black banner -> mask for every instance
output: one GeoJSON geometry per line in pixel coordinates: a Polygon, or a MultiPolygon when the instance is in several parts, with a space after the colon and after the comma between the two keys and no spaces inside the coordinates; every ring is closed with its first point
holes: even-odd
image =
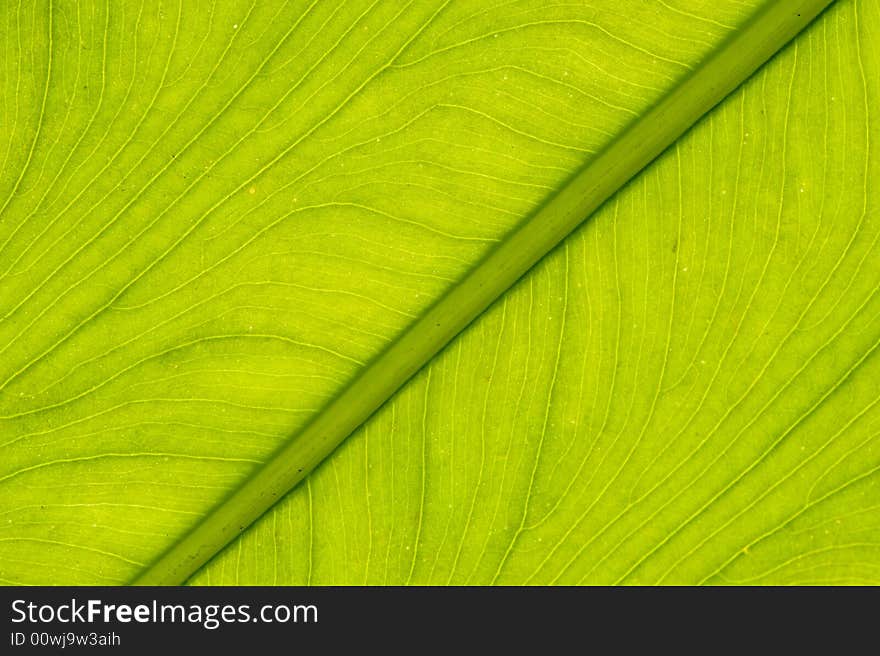
{"type": "Polygon", "coordinates": [[[148,588],[93,587],[0,587],[4,631],[0,654],[57,653],[89,651],[118,654],[208,652],[294,653],[304,648],[365,647],[419,652],[453,648],[470,653],[478,646],[504,647],[541,653],[625,653],[644,648],[703,646],[713,652],[718,646],[749,645],[788,647],[806,637],[813,641],[823,629],[849,638],[871,625],[876,606],[876,589],[863,589],[869,599],[853,599],[853,589],[641,588],[430,588],[180,587],[148,588]]]}

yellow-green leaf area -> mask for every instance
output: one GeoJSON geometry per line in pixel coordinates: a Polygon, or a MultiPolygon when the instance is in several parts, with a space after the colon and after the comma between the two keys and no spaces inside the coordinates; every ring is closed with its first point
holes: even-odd
{"type": "MultiPolygon", "coordinates": [[[[2,101],[0,139],[0,577],[4,583],[125,583],[136,579],[257,472],[525,221],[773,2],[344,2],[51,2],[6,2],[0,10],[2,101]]],[[[876,346],[878,331],[874,122],[878,60],[869,47],[880,20],[876,2],[841,1],[614,198],[429,364],[310,477],[194,578],[197,583],[431,583],[864,582],[876,580],[876,346]]]]}

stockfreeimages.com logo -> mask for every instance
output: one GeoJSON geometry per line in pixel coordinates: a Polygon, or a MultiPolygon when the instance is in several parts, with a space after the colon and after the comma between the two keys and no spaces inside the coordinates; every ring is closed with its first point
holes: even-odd
{"type": "Polygon", "coordinates": [[[209,630],[218,629],[222,624],[255,622],[270,623],[318,623],[318,608],[313,604],[266,604],[254,610],[250,605],[212,604],[161,604],[154,600],[148,604],[109,604],[97,599],[92,599],[82,602],[75,599],[59,604],[38,604],[20,599],[12,601],[12,623],[42,624],[57,623],[65,624],[118,623],[170,623],[197,624],[209,630]]]}

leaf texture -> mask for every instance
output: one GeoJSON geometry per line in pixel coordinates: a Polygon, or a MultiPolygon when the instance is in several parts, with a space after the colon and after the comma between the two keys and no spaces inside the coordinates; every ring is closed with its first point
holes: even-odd
{"type": "MultiPolygon", "coordinates": [[[[5,60],[0,186],[0,467],[0,577],[6,583],[119,583],[132,579],[250,476],[377,355],[543,202],[746,21],[756,9],[741,3],[570,4],[506,3],[52,3],[0,8],[5,60]]],[[[876,216],[867,184],[878,168],[870,148],[877,62],[861,45],[877,32],[877,3],[848,2],[841,6],[629,188],[401,393],[334,458],[195,579],[199,582],[322,582],[861,581],[873,577],[876,444],[871,355],[878,328],[874,289],[876,216]]]]}
{"type": "Polygon", "coordinates": [[[868,45],[880,26],[877,3],[840,3],[605,207],[405,389],[313,476],[195,579],[200,584],[262,583],[575,584],[595,583],[828,584],[878,582],[880,427],[877,350],[880,333],[878,200],[871,183],[879,177],[876,114],[880,60],[868,45]]]}

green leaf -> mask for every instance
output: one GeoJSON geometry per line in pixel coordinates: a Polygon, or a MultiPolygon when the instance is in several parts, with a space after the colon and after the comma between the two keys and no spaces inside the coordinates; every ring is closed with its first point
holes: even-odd
{"type": "MultiPolygon", "coordinates": [[[[512,3],[489,8],[455,4],[265,7],[68,5],[2,10],[8,94],[0,223],[3,465],[0,576],[9,583],[129,581],[236,504],[230,492],[255,479],[285,442],[308,451],[304,471],[332,445],[300,440],[363,371],[370,371],[448,294],[549,206],[544,202],[636,130],[662,99],[670,99],[765,13],[736,3],[632,3],[628,10],[512,3]]],[[[844,2],[611,202],[428,367],[319,470],[195,579],[199,582],[520,582],[809,580],[860,581],[876,579],[876,392],[871,361],[880,315],[874,293],[876,219],[867,182],[878,174],[869,119],[878,62],[859,46],[877,32],[877,4],[844,2]]]]}
{"type": "Polygon", "coordinates": [[[880,301],[878,283],[880,225],[871,183],[880,173],[871,145],[876,141],[877,56],[863,46],[880,26],[878,4],[840,3],[592,218],[343,446],[340,453],[194,579],[199,583],[716,583],[876,583],[880,529],[878,510],[880,301]]]}

